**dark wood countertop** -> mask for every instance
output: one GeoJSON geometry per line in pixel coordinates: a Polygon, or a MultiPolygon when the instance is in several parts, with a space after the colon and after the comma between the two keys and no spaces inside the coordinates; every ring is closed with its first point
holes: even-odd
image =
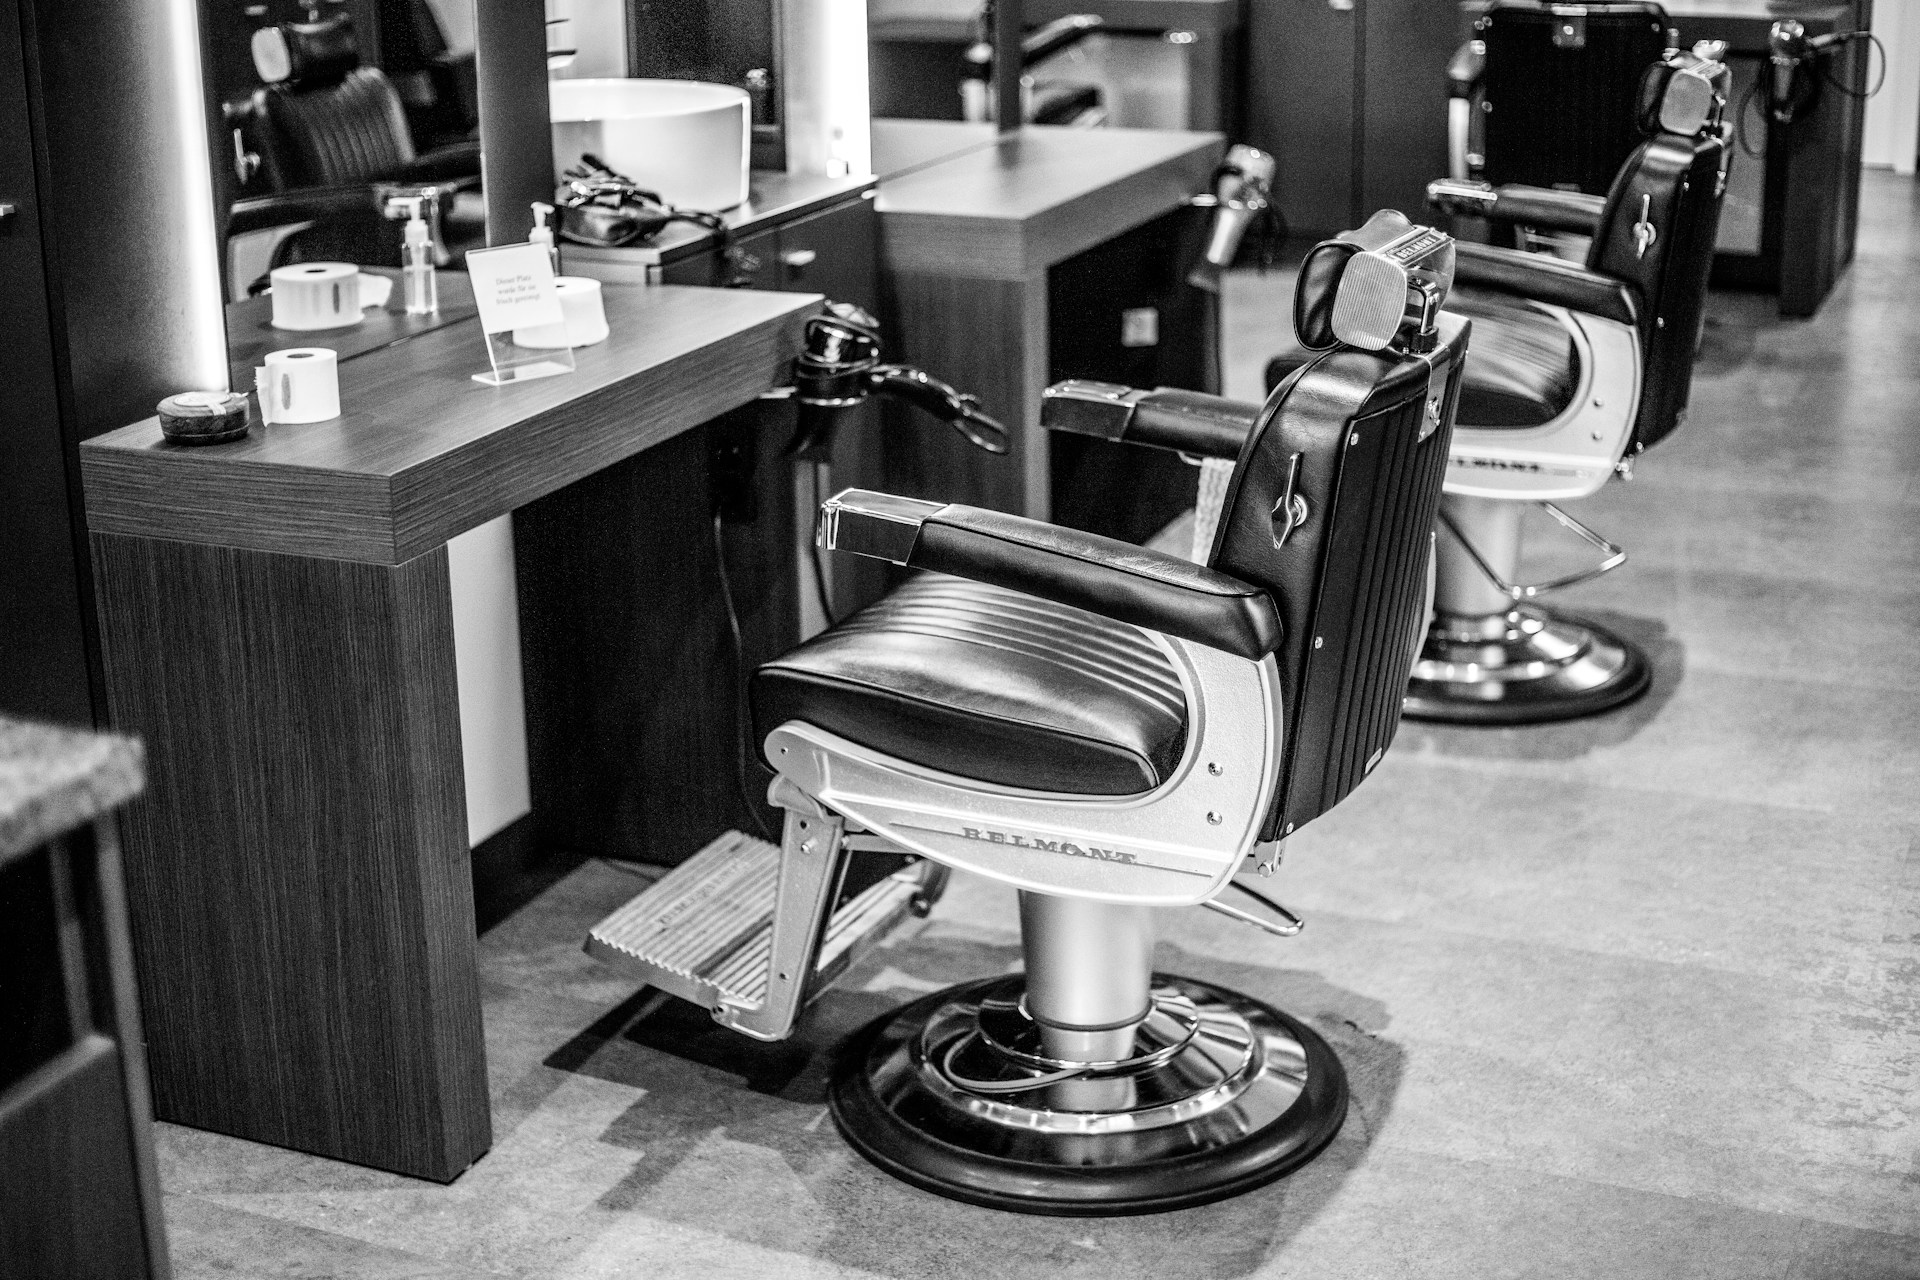
{"type": "MultiPolygon", "coordinates": [[[[1193,193],[1203,190],[1222,152],[1223,138],[1213,133],[1027,126],[987,147],[973,149],[884,182],[877,197],[883,252],[889,267],[997,279],[1032,279],[1054,264],[1172,209],[1193,193]]],[[[975,125],[949,124],[957,142],[975,125]]]]}
{"type": "Polygon", "coordinates": [[[166,442],[153,418],[83,442],[80,452],[90,530],[381,564],[399,564],[445,543],[448,539],[747,402],[785,379],[805,318],[819,308],[818,295],[675,287],[605,286],[610,340],[575,352],[575,373],[494,388],[470,377],[487,366],[478,325],[465,321],[416,335],[400,345],[363,354],[341,368],[341,417],[316,424],[255,426],[247,438],[224,445],[185,447],[166,442]]]}

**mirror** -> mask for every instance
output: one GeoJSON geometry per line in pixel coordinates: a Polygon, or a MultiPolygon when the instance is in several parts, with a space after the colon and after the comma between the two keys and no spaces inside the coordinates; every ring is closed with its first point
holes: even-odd
{"type": "Polygon", "coordinates": [[[391,195],[430,192],[441,266],[459,267],[466,250],[486,243],[486,213],[480,174],[479,96],[476,72],[476,0],[202,0],[202,17],[209,98],[217,111],[215,167],[218,206],[225,214],[227,297],[236,300],[260,291],[270,268],[298,262],[333,261],[398,268],[404,224],[387,215],[391,195]]]}

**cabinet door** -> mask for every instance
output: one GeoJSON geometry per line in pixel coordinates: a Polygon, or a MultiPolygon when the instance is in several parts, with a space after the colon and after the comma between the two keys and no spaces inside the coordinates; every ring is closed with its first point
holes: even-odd
{"type": "Polygon", "coordinates": [[[778,284],[773,287],[785,290],[822,293],[834,301],[851,303],[878,314],[877,253],[877,218],[871,200],[861,199],[792,222],[779,229],[778,284]]]}
{"type": "Polygon", "coordinates": [[[22,36],[17,6],[0,6],[0,203],[12,207],[0,216],[0,360],[9,400],[0,420],[0,518],[0,598],[0,703],[8,712],[70,723],[90,724],[94,721],[82,589],[84,565],[77,552],[71,478],[77,464],[59,408],[53,328],[43,259],[39,196],[35,181],[22,36]]]}

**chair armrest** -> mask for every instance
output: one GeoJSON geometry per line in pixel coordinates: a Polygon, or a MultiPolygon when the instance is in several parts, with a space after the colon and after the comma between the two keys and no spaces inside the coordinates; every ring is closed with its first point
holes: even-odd
{"type": "Polygon", "coordinates": [[[1455,281],[1526,300],[1541,302],[1625,324],[1637,324],[1639,307],[1637,293],[1628,285],[1573,263],[1545,254],[1520,252],[1460,241],[1456,246],[1455,281]]]}
{"type": "Polygon", "coordinates": [[[1256,661],[1278,649],[1283,632],[1275,606],[1265,591],[1186,560],[1103,537],[985,509],[917,500],[850,488],[822,503],[817,537],[823,546],[996,585],[1201,644],[1256,661]]]}
{"type": "Polygon", "coordinates": [[[1107,440],[1158,448],[1206,458],[1236,459],[1263,406],[1196,392],[1167,388],[1146,391],[1111,383],[1075,379],[1053,384],[1043,394],[1041,424],[1048,429],[1096,436],[1107,440]]]}
{"type": "Polygon", "coordinates": [[[1603,197],[1521,184],[1509,184],[1496,187],[1486,183],[1455,179],[1442,179],[1429,183],[1426,193],[1431,206],[1455,214],[1591,235],[1595,233],[1606,204],[1603,197]]]}
{"type": "Polygon", "coordinates": [[[355,214],[377,219],[382,216],[379,202],[374,188],[364,185],[304,188],[236,200],[232,205],[228,226],[229,236],[302,222],[322,220],[355,214]]]}
{"type": "Polygon", "coordinates": [[[449,182],[470,179],[477,183],[481,173],[481,147],[477,141],[463,141],[439,148],[416,158],[406,171],[404,180],[430,183],[449,182]]]}

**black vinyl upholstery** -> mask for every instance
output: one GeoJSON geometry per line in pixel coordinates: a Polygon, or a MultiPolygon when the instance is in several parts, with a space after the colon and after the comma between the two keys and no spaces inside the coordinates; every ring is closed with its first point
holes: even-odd
{"type": "Polygon", "coordinates": [[[1641,138],[1635,122],[1641,78],[1647,67],[1660,59],[1666,47],[1668,20],[1659,4],[1631,2],[1586,5],[1564,16],[1552,4],[1531,0],[1503,0],[1475,21],[1475,35],[1486,48],[1478,92],[1483,108],[1475,113],[1484,131],[1476,152],[1483,157],[1483,178],[1496,184],[1520,183],[1543,187],[1570,185],[1589,194],[1601,194],[1641,138]],[[1563,30],[1568,18],[1577,16],[1577,39],[1568,39],[1563,30]]]}
{"type": "Polygon", "coordinates": [[[375,67],[355,67],[335,84],[318,88],[277,87],[267,90],[264,107],[271,127],[284,144],[284,178],[288,186],[333,186],[398,178],[416,158],[401,100],[386,76],[375,67]]]}
{"type": "Polygon", "coordinates": [[[756,671],[751,688],[757,742],[788,719],[804,721],[905,760],[982,781],[1045,791],[1123,796],[1151,790],[1170,775],[1184,748],[1187,716],[1179,680],[1162,652],[1132,626],[1003,588],[936,574],[921,575],[848,620],[756,671]]]}
{"type": "MultiPolygon", "coordinates": [[[[1578,385],[1579,365],[1573,342],[1564,329],[1539,310],[1501,294],[1457,285],[1448,302],[1448,310],[1473,320],[1472,352],[1463,376],[1458,413],[1459,422],[1482,428],[1523,428],[1545,424],[1567,408],[1578,385]]],[[[1266,383],[1270,390],[1316,356],[1294,344],[1274,356],[1266,366],[1266,383]]]]}
{"type": "MultiPolygon", "coordinates": [[[[1457,245],[1457,285],[1447,307],[1476,321],[1459,412],[1459,425],[1477,428],[1516,428],[1544,424],[1569,405],[1580,375],[1572,342],[1549,316],[1525,304],[1528,298],[1636,326],[1642,354],[1641,387],[1630,448],[1640,450],[1667,436],[1681,420],[1690,392],[1695,341],[1700,331],[1721,201],[1720,169],[1725,143],[1716,136],[1697,139],[1662,133],[1644,142],[1619,170],[1599,216],[1584,266],[1546,255],[1468,244],[1457,245]],[[1655,236],[1643,253],[1635,234],[1643,209],[1655,236]]],[[[1267,385],[1273,387],[1311,358],[1296,345],[1276,354],[1266,369],[1267,385]]]]}
{"type": "Polygon", "coordinates": [[[1270,596],[1263,590],[1176,557],[1097,535],[981,508],[949,504],[923,523],[907,563],[910,567],[950,573],[1020,591],[1060,605],[1088,609],[1107,619],[1154,629],[1256,661],[1281,643],[1279,622],[1270,596]]]}

